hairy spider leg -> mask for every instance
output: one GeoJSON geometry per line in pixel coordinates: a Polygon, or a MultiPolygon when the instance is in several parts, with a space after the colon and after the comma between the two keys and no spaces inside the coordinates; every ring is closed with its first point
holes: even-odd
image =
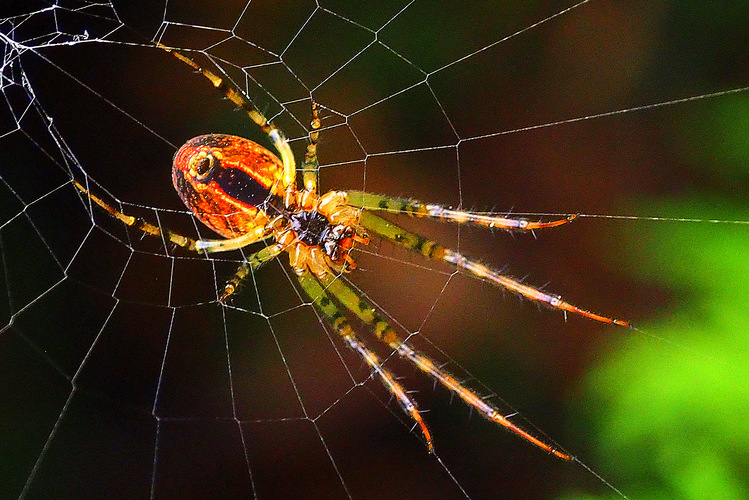
{"type": "Polygon", "coordinates": [[[199,253],[206,252],[210,253],[234,250],[262,240],[269,237],[265,226],[258,226],[251,231],[239,237],[231,239],[204,239],[196,240],[173,232],[167,229],[162,229],[138,217],[128,215],[116,209],[95,195],[91,194],[85,187],[75,180],[74,185],[91,200],[115,218],[127,225],[139,230],[148,235],[160,237],[188,250],[199,253]]]}
{"type": "Polygon", "coordinates": [[[242,92],[227,80],[200,66],[195,61],[173,48],[155,41],[155,45],[189,66],[202,75],[212,83],[214,87],[239,108],[245,111],[252,121],[257,124],[270,139],[279,154],[284,167],[284,173],[281,181],[284,188],[288,193],[296,189],[296,166],[293,153],[285,137],[281,131],[266,119],[264,115],[244,96],[242,92]]]}
{"type": "Polygon", "coordinates": [[[310,124],[311,128],[309,134],[309,142],[306,149],[305,157],[303,163],[303,182],[305,191],[313,193],[316,191],[318,182],[317,178],[318,174],[319,163],[317,155],[317,147],[321,124],[317,102],[312,101],[312,119],[310,124]]]}
{"type": "Polygon", "coordinates": [[[78,182],[74,181],[75,187],[97,205],[107,212],[113,217],[125,224],[153,237],[162,237],[166,245],[167,241],[193,252],[201,252],[197,247],[197,240],[178,234],[166,229],[163,230],[139,217],[131,216],[123,213],[110,205],[97,196],[91,193],[82,185],[78,182]]]}
{"type": "MultiPolygon", "coordinates": [[[[74,180],[74,185],[93,202],[119,221],[142,232],[148,236],[161,237],[165,245],[167,241],[193,252],[199,253],[215,251],[222,251],[203,247],[207,244],[221,244],[228,241],[235,242],[239,239],[227,240],[196,240],[165,229],[161,229],[139,217],[131,216],[121,212],[91,193],[78,182],[74,180]]],[[[242,281],[247,277],[251,270],[256,270],[269,261],[277,257],[284,250],[281,245],[276,244],[264,248],[248,256],[246,260],[237,270],[234,275],[226,284],[219,300],[223,302],[236,292],[242,281]]]]}
{"type": "Polygon", "coordinates": [[[316,307],[330,322],[336,332],[350,348],[357,352],[362,359],[366,362],[391,394],[396,398],[403,409],[415,422],[419,427],[426,442],[430,453],[434,451],[431,435],[419,412],[416,404],[408,395],[403,387],[388,370],[383,367],[381,362],[376,354],[367,348],[363,342],[357,335],[344,316],[323,288],[320,281],[312,273],[308,272],[297,277],[306,294],[310,297],[316,307]]]}
{"type": "Polygon", "coordinates": [[[473,391],[467,388],[452,375],[438,366],[432,359],[416,350],[406,342],[401,340],[388,321],[377,313],[373,305],[360,293],[343,283],[341,279],[329,275],[319,278],[330,294],[350,311],[373,329],[376,337],[381,341],[385,343],[402,357],[439,382],[448,389],[459,396],[463,401],[478,411],[487,419],[509,430],[534,445],[564,460],[572,460],[571,456],[560,451],[551,445],[539,439],[513,423],[501,414],[499,409],[484,400],[473,391]]]}
{"type": "Polygon", "coordinates": [[[542,303],[554,309],[576,314],[597,321],[631,328],[631,323],[597,314],[564,301],[560,296],[545,293],[536,288],[522,283],[465,257],[459,253],[433,241],[410,232],[387,220],[381,218],[365,210],[360,215],[360,224],[375,233],[391,241],[432,259],[445,261],[479,278],[487,280],[498,286],[516,293],[531,300],[542,303]]]}
{"type": "Polygon", "coordinates": [[[248,256],[245,260],[238,268],[232,278],[227,281],[224,287],[222,294],[219,298],[220,302],[224,303],[233,295],[238,291],[242,283],[249,275],[280,255],[284,250],[283,246],[279,244],[270,245],[248,256]]]}
{"type": "Polygon", "coordinates": [[[473,212],[454,210],[435,204],[427,204],[414,200],[398,198],[358,191],[348,191],[348,203],[366,210],[406,214],[413,217],[430,218],[464,224],[468,223],[493,228],[515,231],[530,231],[561,226],[570,222],[577,218],[577,214],[570,215],[565,218],[546,222],[539,221],[535,222],[520,218],[501,217],[473,212]]]}

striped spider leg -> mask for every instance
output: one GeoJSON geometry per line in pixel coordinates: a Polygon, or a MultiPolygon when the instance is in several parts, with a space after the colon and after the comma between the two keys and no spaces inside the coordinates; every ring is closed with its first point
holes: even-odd
{"type": "Polygon", "coordinates": [[[75,182],[76,187],[93,202],[118,220],[147,234],[198,253],[209,253],[236,250],[261,241],[268,242],[264,248],[248,256],[224,288],[219,298],[222,303],[232,296],[251,272],[285,253],[302,289],[322,316],[327,319],[345,344],[357,353],[420,429],[430,451],[434,450],[432,438],[414,400],[367,346],[337,307],[336,302],[371,328],[376,338],[389,346],[392,350],[453,392],[487,418],[547,452],[566,460],[573,458],[515,425],[498,410],[399,337],[362,294],[347,286],[339,276],[356,268],[350,251],[357,245],[368,245],[367,231],[433,259],[444,261],[475,276],[550,307],[606,323],[629,326],[627,322],[595,314],[492,270],[437,243],[405,230],[373,213],[382,210],[452,222],[523,231],[556,227],[572,221],[575,216],[547,222],[537,222],[448,209],[440,206],[360,192],[330,191],[320,196],[317,192],[317,146],[320,124],[318,105],[312,102],[312,119],[306,153],[302,165],[303,190],[296,187],[296,162],[284,135],[232,84],[176,50],[156,42],[157,47],[166,51],[210,81],[215,88],[247,114],[267,135],[280,157],[248,139],[224,134],[206,134],[191,139],[178,150],[173,159],[172,178],[175,189],[193,215],[225,239],[191,239],[120,212],[75,182]]]}
{"type": "Polygon", "coordinates": [[[383,210],[418,217],[424,217],[461,223],[467,223],[510,230],[531,231],[537,229],[557,227],[576,219],[575,214],[563,219],[547,222],[535,222],[517,218],[494,217],[490,215],[446,209],[438,205],[428,205],[415,201],[351,191],[348,194],[348,203],[364,208],[359,222],[370,231],[388,240],[432,259],[444,261],[475,276],[527,298],[563,312],[577,314],[596,321],[628,327],[632,327],[629,322],[603,316],[581,308],[565,301],[558,295],[549,294],[489,268],[456,252],[440,244],[408,231],[393,223],[375,215],[370,211],[383,210]]]}
{"type": "MultiPolygon", "coordinates": [[[[341,278],[326,275],[316,280],[325,286],[325,290],[319,289],[319,285],[305,287],[306,291],[312,295],[315,303],[327,304],[331,295],[372,329],[377,339],[386,344],[395,352],[458,396],[468,405],[480,412],[482,416],[514,433],[536,446],[564,460],[572,460],[570,455],[539,439],[515,424],[501,414],[499,409],[489,403],[463,384],[429,357],[423,354],[401,339],[390,324],[383,317],[379,315],[373,305],[361,294],[345,284],[341,278]]],[[[334,325],[344,317],[336,309],[321,309],[334,325]]],[[[429,450],[433,452],[433,445],[429,433],[420,418],[413,417],[421,427],[429,450]]],[[[409,407],[405,410],[410,414],[409,407]]]]}
{"type": "MultiPolygon", "coordinates": [[[[347,345],[358,353],[380,379],[391,394],[396,398],[403,409],[414,421],[419,426],[430,453],[434,451],[431,435],[418,410],[416,403],[409,397],[403,387],[388,370],[384,368],[376,354],[367,348],[354,332],[347,319],[340,311],[324,288],[323,284],[330,288],[331,284],[339,282],[329,275],[318,277],[308,273],[298,276],[300,284],[317,308],[329,321],[338,335],[342,338],[347,345]]],[[[335,297],[345,305],[349,310],[353,311],[350,301],[343,300],[335,290],[335,297]]],[[[366,322],[374,327],[378,339],[383,340],[382,331],[378,331],[372,320],[366,322]]],[[[360,304],[364,299],[359,294],[354,294],[360,304]]]]}
{"type": "MultiPolygon", "coordinates": [[[[231,249],[212,244],[212,242],[224,243],[230,240],[197,240],[174,232],[168,229],[157,226],[141,218],[125,214],[106,202],[98,196],[93,194],[78,181],[73,181],[74,186],[91,201],[119,221],[151,237],[161,238],[165,246],[169,243],[200,254],[210,252],[225,251],[231,249]]],[[[230,295],[240,283],[247,277],[250,272],[258,269],[276,257],[283,252],[283,248],[278,245],[270,245],[246,257],[244,261],[235,274],[226,284],[224,295],[230,295]]],[[[256,235],[260,232],[254,234],[250,233],[251,237],[244,238],[241,242],[242,247],[265,239],[256,235]]]]}

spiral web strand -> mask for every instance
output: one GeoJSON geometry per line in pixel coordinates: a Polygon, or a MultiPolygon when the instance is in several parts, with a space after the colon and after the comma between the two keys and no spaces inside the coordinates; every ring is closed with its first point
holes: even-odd
{"type": "MultiPolygon", "coordinates": [[[[634,10],[599,1],[539,3],[515,9],[506,2],[444,3],[397,1],[352,7],[346,1],[239,2],[216,10],[214,2],[168,2],[159,6],[61,0],[37,9],[0,12],[0,127],[1,271],[7,298],[0,311],[3,461],[0,489],[8,497],[55,498],[85,493],[98,497],[443,498],[551,497],[576,492],[635,497],[639,487],[620,475],[611,436],[596,434],[579,398],[587,371],[615,354],[644,344],[665,358],[687,351],[687,368],[697,370],[707,357],[734,369],[744,360],[691,337],[668,337],[643,322],[687,301],[688,286],[671,288],[649,282],[646,243],[693,226],[691,240],[747,238],[746,173],[699,171],[707,156],[692,139],[715,125],[714,109],[731,109],[748,100],[749,75],[726,69],[736,52],[725,49],[725,66],[680,57],[722,39],[696,41],[667,23],[689,16],[647,3],[634,10]],[[535,308],[477,280],[377,240],[353,253],[359,268],[345,279],[374,303],[411,343],[430,355],[525,429],[575,456],[573,463],[558,461],[482,420],[384,348],[378,353],[419,403],[434,439],[436,454],[430,456],[416,429],[352,351],[345,349],[301,293],[284,257],[251,275],[231,304],[219,305],[217,293],[243,259],[242,253],[201,257],[129,230],[81,197],[74,180],[126,213],[194,238],[215,238],[186,211],[171,187],[169,169],[174,150],[189,137],[208,132],[234,133],[263,143],[263,135],[198,77],[148,42],[152,39],[179,49],[231,79],[289,138],[298,159],[304,155],[312,96],[322,110],[320,188],[366,190],[456,207],[544,219],[579,213],[574,224],[528,236],[401,218],[404,225],[515,276],[521,276],[590,309],[631,320],[639,328],[629,332],[535,308]],[[674,201],[697,192],[688,208],[674,201]]],[[[739,278],[738,267],[721,275],[726,287],[739,278]]],[[[733,381],[720,378],[715,385],[736,389],[733,381]]],[[[702,145],[717,156],[721,143],[702,145]]]]}

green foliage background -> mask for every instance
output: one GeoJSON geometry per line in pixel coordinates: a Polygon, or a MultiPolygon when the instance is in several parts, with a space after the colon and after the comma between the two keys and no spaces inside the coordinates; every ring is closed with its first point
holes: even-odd
{"type": "Polygon", "coordinates": [[[623,340],[586,378],[588,394],[581,403],[588,409],[587,421],[593,424],[597,454],[617,476],[608,478],[615,484],[626,485],[626,493],[633,498],[746,498],[749,487],[749,383],[749,306],[749,204],[746,196],[749,183],[749,99],[744,95],[713,103],[711,112],[699,127],[686,118],[680,133],[686,145],[684,161],[690,161],[705,180],[691,192],[668,198],[642,200],[634,208],[637,213],[649,212],[668,217],[714,218],[724,222],[666,222],[643,225],[643,232],[635,241],[628,235],[620,239],[624,262],[644,285],[662,287],[674,299],[635,332],[643,341],[623,340]],[[633,257],[649,255],[648,260],[633,257]],[[705,232],[704,224],[713,226],[705,232]]]}

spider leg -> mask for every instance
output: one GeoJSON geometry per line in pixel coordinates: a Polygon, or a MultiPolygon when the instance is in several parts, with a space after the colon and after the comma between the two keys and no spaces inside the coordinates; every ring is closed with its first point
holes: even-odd
{"type": "Polygon", "coordinates": [[[380,379],[387,389],[398,401],[403,409],[415,422],[420,428],[428,447],[430,453],[433,452],[433,445],[430,433],[419,412],[416,404],[408,395],[403,387],[388,370],[383,367],[377,355],[367,348],[351,327],[346,318],[331,299],[321,285],[319,280],[312,273],[308,272],[297,277],[305,292],[311,299],[320,312],[329,320],[336,332],[348,346],[358,353],[380,379]]]}
{"type": "Polygon", "coordinates": [[[232,278],[228,280],[224,287],[222,294],[218,300],[224,304],[232,295],[236,293],[243,281],[248,277],[250,273],[259,269],[268,262],[276,258],[283,250],[282,245],[276,244],[266,247],[248,256],[242,264],[238,268],[232,278]]]}
{"type": "Polygon", "coordinates": [[[296,167],[293,153],[285,137],[281,131],[266,119],[264,115],[245,97],[241,91],[225,79],[202,67],[190,58],[184,55],[175,49],[164,45],[158,42],[154,42],[156,46],[169,53],[198,72],[211,82],[215,88],[242,110],[244,110],[253,122],[258,125],[269,138],[279,153],[284,166],[284,172],[281,181],[284,187],[288,191],[295,189],[296,181],[296,167]]]}
{"type": "Polygon", "coordinates": [[[459,253],[431,240],[421,237],[371,213],[364,211],[360,214],[360,222],[364,227],[389,240],[432,259],[445,261],[460,269],[464,269],[476,277],[487,280],[498,286],[516,293],[531,300],[545,304],[551,308],[580,315],[596,321],[628,327],[632,327],[629,322],[603,316],[578,307],[563,300],[560,296],[545,293],[538,289],[502,274],[464,256],[459,253]]]}
{"type": "Polygon", "coordinates": [[[401,340],[393,328],[383,317],[378,314],[373,306],[365,297],[348,286],[340,279],[327,275],[319,279],[329,293],[350,311],[356,315],[364,322],[372,327],[377,338],[388,345],[403,358],[409,361],[422,371],[430,376],[462,399],[467,404],[478,411],[487,419],[507,429],[536,446],[565,460],[572,460],[571,456],[560,451],[551,445],[539,439],[513,423],[500,413],[499,409],[484,400],[473,391],[462,384],[452,375],[438,366],[432,359],[416,350],[406,342],[401,340]]]}
{"type": "Polygon", "coordinates": [[[197,251],[204,251],[210,253],[229,251],[241,248],[269,237],[267,233],[267,227],[259,226],[244,234],[236,238],[226,239],[205,239],[197,240],[195,244],[197,251]]]}
{"type": "Polygon", "coordinates": [[[487,227],[515,231],[532,231],[538,229],[557,227],[569,223],[578,217],[575,213],[565,218],[547,222],[535,222],[520,218],[507,218],[473,212],[454,210],[435,204],[425,204],[414,200],[397,198],[358,191],[348,191],[348,203],[366,210],[377,211],[385,211],[393,213],[402,213],[414,217],[429,218],[454,222],[462,224],[470,223],[487,227]]]}
{"type": "Polygon", "coordinates": [[[123,213],[90,192],[78,182],[74,180],[74,185],[93,202],[111,215],[125,224],[143,232],[147,235],[158,237],[191,251],[199,253],[204,252],[217,252],[237,249],[263,239],[267,237],[265,228],[260,226],[249,232],[236,238],[211,240],[207,239],[196,240],[173,232],[167,229],[163,230],[139,217],[131,216],[123,213]]]}
{"type": "Polygon", "coordinates": [[[74,181],[76,188],[89,198],[93,202],[107,212],[113,217],[125,224],[143,232],[147,235],[158,237],[162,237],[172,243],[191,251],[199,252],[196,245],[197,241],[191,238],[183,236],[168,230],[163,230],[139,217],[130,216],[121,212],[90,192],[78,182],[74,181]]]}
{"type": "Polygon", "coordinates": [[[314,193],[317,188],[317,178],[319,163],[317,155],[317,146],[321,124],[319,116],[318,106],[316,102],[312,101],[312,114],[311,129],[309,135],[309,140],[303,164],[303,180],[305,191],[314,193]]]}

